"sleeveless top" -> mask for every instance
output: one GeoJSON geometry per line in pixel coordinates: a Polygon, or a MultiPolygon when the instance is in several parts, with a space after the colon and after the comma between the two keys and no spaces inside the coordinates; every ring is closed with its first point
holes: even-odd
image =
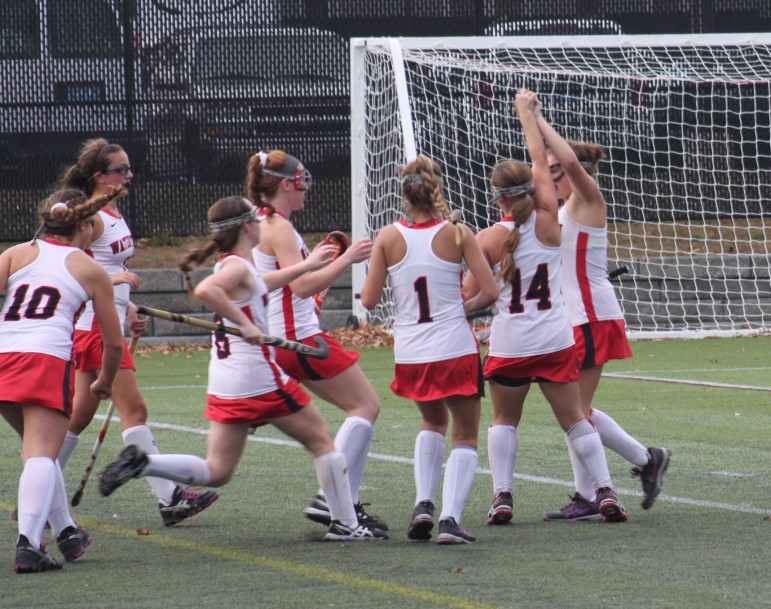
{"type": "Polygon", "coordinates": [[[6,288],[6,298],[0,314],[0,352],[44,353],[67,361],[71,360],[75,322],[89,298],[85,290],[66,268],[66,259],[79,248],[39,238],[36,242],[40,250],[37,258],[31,263],[10,276],[6,288]]]}
{"type": "MultiPolygon", "coordinates": [[[[516,269],[514,281],[504,284],[501,278],[497,280],[500,293],[496,305],[499,312],[492,320],[488,354],[496,357],[515,358],[553,353],[569,347],[574,344],[573,332],[566,313],[561,293],[561,247],[545,246],[539,242],[535,234],[536,213],[534,211],[528,220],[519,227],[520,237],[518,246],[513,253],[516,269]]],[[[510,231],[514,228],[514,222],[508,217],[498,223],[510,231]]],[[[501,268],[501,263],[494,265],[493,271],[497,278],[501,268]]]]}
{"type": "Polygon", "coordinates": [[[479,352],[478,346],[465,315],[461,293],[463,271],[462,264],[442,260],[432,251],[432,243],[436,235],[449,222],[439,221],[410,227],[404,222],[393,224],[406,241],[407,251],[403,259],[387,269],[395,306],[394,333],[394,354],[396,363],[408,364],[441,361],[479,352]]]}
{"type": "MultiPolygon", "coordinates": [[[[97,240],[93,241],[85,251],[90,255],[111,275],[126,271],[128,259],[134,254],[134,241],[129,228],[124,218],[107,209],[103,209],[98,212],[103,222],[104,232],[97,240]]],[[[126,313],[130,296],[130,285],[125,283],[113,286],[117,311],[121,326],[125,323],[126,313]]],[[[96,324],[92,303],[89,302],[83,314],[77,323],[77,330],[92,330],[96,324]]]]}
{"type": "MultiPolygon", "coordinates": [[[[212,335],[212,343],[208,377],[207,393],[221,398],[230,399],[260,395],[274,391],[284,385],[288,381],[288,377],[275,362],[274,348],[266,345],[251,345],[238,336],[214,331],[212,335]]],[[[237,260],[248,268],[254,279],[256,287],[250,296],[240,301],[232,301],[234,305],[242,310],[262,333],[268,334],[267,311],[267,287],[252,263],[236,254],[227,254],[222,256],[214,266],[215,273],[221,269],[225,261],[237,260]]],[[[229,326],[236,326],[233,321],[215,316],[215,319],[229,326]]]]}
{"type": "Polygon", "coordinates": [[[569,318],[573,326],[601,320],[614,320],[623,319],[623,313],[618,301],[613,287],[607,276],[607,254],[608,248],[607,225],[601,228],[593,228],[580,225],[570,218],[564,205],[559,212],[559,219],[562,229],[563,295],[569,318]]]}
{"type": "MultiPolygon", "coordinates": [[[[292,293],[290,285],[285,285],[269,293],[268,316],[269,333],[289,340],[298,341],[321,332],[319,321],[316,311],[313,297],[301,298],[292,293]]],[[[253,250],[254,263],[261,274],[277,270],[281,268],[276,257],[261,253],[256,246],[253,250]]],[[[295,230],[295,240],[304,260],[309,255],[309,251],[299,233],[295,230]]]]}

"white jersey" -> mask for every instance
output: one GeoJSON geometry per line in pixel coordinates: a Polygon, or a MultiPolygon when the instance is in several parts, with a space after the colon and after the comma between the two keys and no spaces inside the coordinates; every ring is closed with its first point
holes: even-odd
{"type": "MultiPolygon", "coordinates": [[[[288,382],[289,378],[276,363],[273,348],[266,345],[250,345],[239,336],[213,331],[207,393],[225,399],[232,399],[260,395],[274,391],[288,382]]],[[[255,280],[256,288],[247,299],[232,302],[236,307],[240,308],[262,333],[268,334],[267,311],[267,287],[251,262],[235,254],[228,254],[221,257],[214,267],[214,273],[218,272],[226,260],[233,265],[233,259],[246,265],[255,280]]],[[[229,326],[237,325],[230,320],[217,317],[217,321],[229,326]]]]}
{"type": "MultiPolygon", "coordinates": [[[[300,298],[293,293],[289,285],[285,285],[269,293],[268,320],[270,334],[290,340],[297,341],[320,333],[321,329],[313,297],[305,298],[300,298]]],[[[276,257],[261,253],[256,246],[253,250],[254,263],[261,274],[277,270],[281,268],[276,257]]],[[[300,234],[295,231],[295,238],[304,260],[309,255],[309,251],[300,234]]]]}
{"type": "Polygon", "coordinates": [[[9,277],[6,289],[6,298],[0,316],[0,352],[44,353],[70,362],[72,354],[75,321],[89,299],[84,289],[66,267],[66,260],[77,248],[56,242],[40,239],[35,241],[40,251],[35,260],[9,277]]]}
{"type": "MultiPolygon", "coordinates": [[[[127,270],[127,262],[134,252],[134,242],[130,230],[123,217],[108,209],[103,209],[98,212],[102,220],[104,228],[102,236],[90,244],[86,251],[90,255],[106,270],[110,276],[127,270]]],[[[117,311],[121,326],[125,323],[126,314],[130,296],[130,286],[126,282],[113,286],[117,311]]],[[[92,330],[96,323],[92,302],[89,302],[83,314],[78,321],[76,328],[80,330],[92,330]]]]}
{"type": "Polygon", "coordinates": [[[432,251],[432,242],[440,230],[448,224],[445,220],[435,224],[409,227],[403,222],[394,225],[405,240],[407,247],[405,258],[387,269],[394,300],[396,314],[393,326],[395,362],[406,364],[432,362],[478,353],[478,346],[465,315],[461,293],[463,270],[461,264],[442,260],[432,251]]]}
{"type": "Polygon", "coordinates": [[[601,320],[614,320],[623,319],[623,313],[607,275],[607,254],[608,248],[607,225],[601,228],[592,228],[581,225],[572,220],[564,205],[559,212],[559,220],[562,227],[562,248],[563,294],[568,316],[573,326],[601,320]]]}
{"type": "MultiPolygon", "coordinates": [[[[520,233],[519,243],[513,254],[516,267],[516,273],[513,282],[505,284],[498,278],[499,297],[496,303],[499,313],[493,318],[488,353],[495,357],[516,358],[553,353],[569,347],[574,344],[573,332],[566,313],[561,293],[560,247],[545,246],[539,242],[535,234],[536,213],[534,211],[528,220],[519,227],[520,233]]],[[[499,224],[511,231],[514,227],[514,222],[505,217],[499,224]]],[[[501,267],[499,262],[493,269],[495,276],[499,274],[501,267]]]]}

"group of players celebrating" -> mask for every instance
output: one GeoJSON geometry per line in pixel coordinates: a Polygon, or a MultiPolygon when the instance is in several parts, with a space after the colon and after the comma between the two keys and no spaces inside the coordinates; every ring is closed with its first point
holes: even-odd
{"type": "Polygon", "coordinates": [[[243,452],[247,436],[256,427],[270,423],[311,452],[320,488],[304,515],[326,527],[325,540],[336,541],[388,539],[388,525],[364,510],[359,493],[380,404],[377,395],[357,361],[359,356],[320,330],[317,294],[324,292],[350,265],[370,260],[361,300],[367,309],[377,306],[389,281],[394,301],[394,394],[416,402],[422,419],[414,450],[415,504],[406,535],[413,540],[431,540],[449,420],[452,444],[445,468],[436,542],[446,545],[472,543],[476,537],[460,521],[476,471],[481,402],[487,380],[494,410],[487,443],[494,492],[486,524],[503,525],[512,521],[518,424],[531,383],[537,382],[563,431],[574,472],[575,490],[566,506],[544,515],[544,521],[627,521],[625,510],[614,490],[604,451],[607,446],[631,462],[642,482],[645,510],[653,506],[670,459],[669,449],[647,448],[591,403],[606,361],[631,357],[621,309],[607,275],[607,211],[594,175],[604,154],[598,145],[565,141],[544,118],[537,95],[522,89],[514,100],[531,163],[505,159],[492,168],[489,186],[502,218],[476,235],[447,207],[439,163],[421,154],[400,170],[405,218],[381,230],[374,241],[364,237],[344,249],[326,242],[310,251],[292,224],[292,214],[302,210],[313,178],[298,158],[277,149],[252,155],[247,167],[246,195],[221,198],[208,209],[209,240],[179,262],[185,275],[217,253],[213,272],[189,291],[223,323],[239,330],[239,335],[213,332],[204,416],[210,421],[207,456],[160,454],[147,423],[147,410],[121,328],[140,336],[147,323],[129,299],[140,278],[125,267],[135,245],[118,205],[134,175],[123,148],[99,138],[85,143],[77,163],[64,174],[59,189],[40,205],[41,228],[31,242],[13,246],[0,255],[0,289],[6,296],[0,319],[0,413],[21,436],[24,465],[19,483],[15,572],[32,573],[62,568],[41,543],[47,521],[65,562],[79,558],[92,539],[70,514],[62,470],[102,399],[111,399],[120,414],[124,449],[98,479],[103,496],[134,478],[145,477],[157,499],[163,523],[170,527],[213,505],[219,495],[180,486],[220,487],[229,481],[243,452]],[[492,304],[496,306],[485,360],[466,316],[492,304]],[[263,344],[263,334],[311,345],[323,338],[330,350],[323,360],[263,344]],[[310,394],[336,405],[347,414],[334,440],[310,394]]]}

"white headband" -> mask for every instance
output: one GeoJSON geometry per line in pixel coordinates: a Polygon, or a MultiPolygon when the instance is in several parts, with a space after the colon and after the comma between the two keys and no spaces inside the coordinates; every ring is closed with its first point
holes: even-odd
{"type": "Polygon", "coordinates": [[[244,222],[253,220],[256,218],[257,208],[252,208],[251,210],[237,217],[231,218],[217,222],[209,223],[209,232],[220,232],[238,226],[244,222]]]}

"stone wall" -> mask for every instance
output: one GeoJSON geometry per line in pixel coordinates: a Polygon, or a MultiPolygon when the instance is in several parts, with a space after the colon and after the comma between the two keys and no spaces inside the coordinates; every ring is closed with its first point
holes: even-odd
{"type": "MultiPolygon", "coordinates": [[[[140,289],[132,294],[132,303],[209,320],[213,317],[203,306],[188,295],[182,274],[178,271],[170,269],[136,270],[141,280],[140,289]]],[[[338,279],[328,293],[321,313],[321,325],[324,330],[345,326],[351,313],[351,272],[349,267],[338,279]]],[[[209,331],[188,325],[151,317],[148,330],[141,340],[147,344],[204,342],[209,340],[209,331]]],[[[194,271],[191,275],[194,286],[210,273],[209,269],[194,271]]]]}

